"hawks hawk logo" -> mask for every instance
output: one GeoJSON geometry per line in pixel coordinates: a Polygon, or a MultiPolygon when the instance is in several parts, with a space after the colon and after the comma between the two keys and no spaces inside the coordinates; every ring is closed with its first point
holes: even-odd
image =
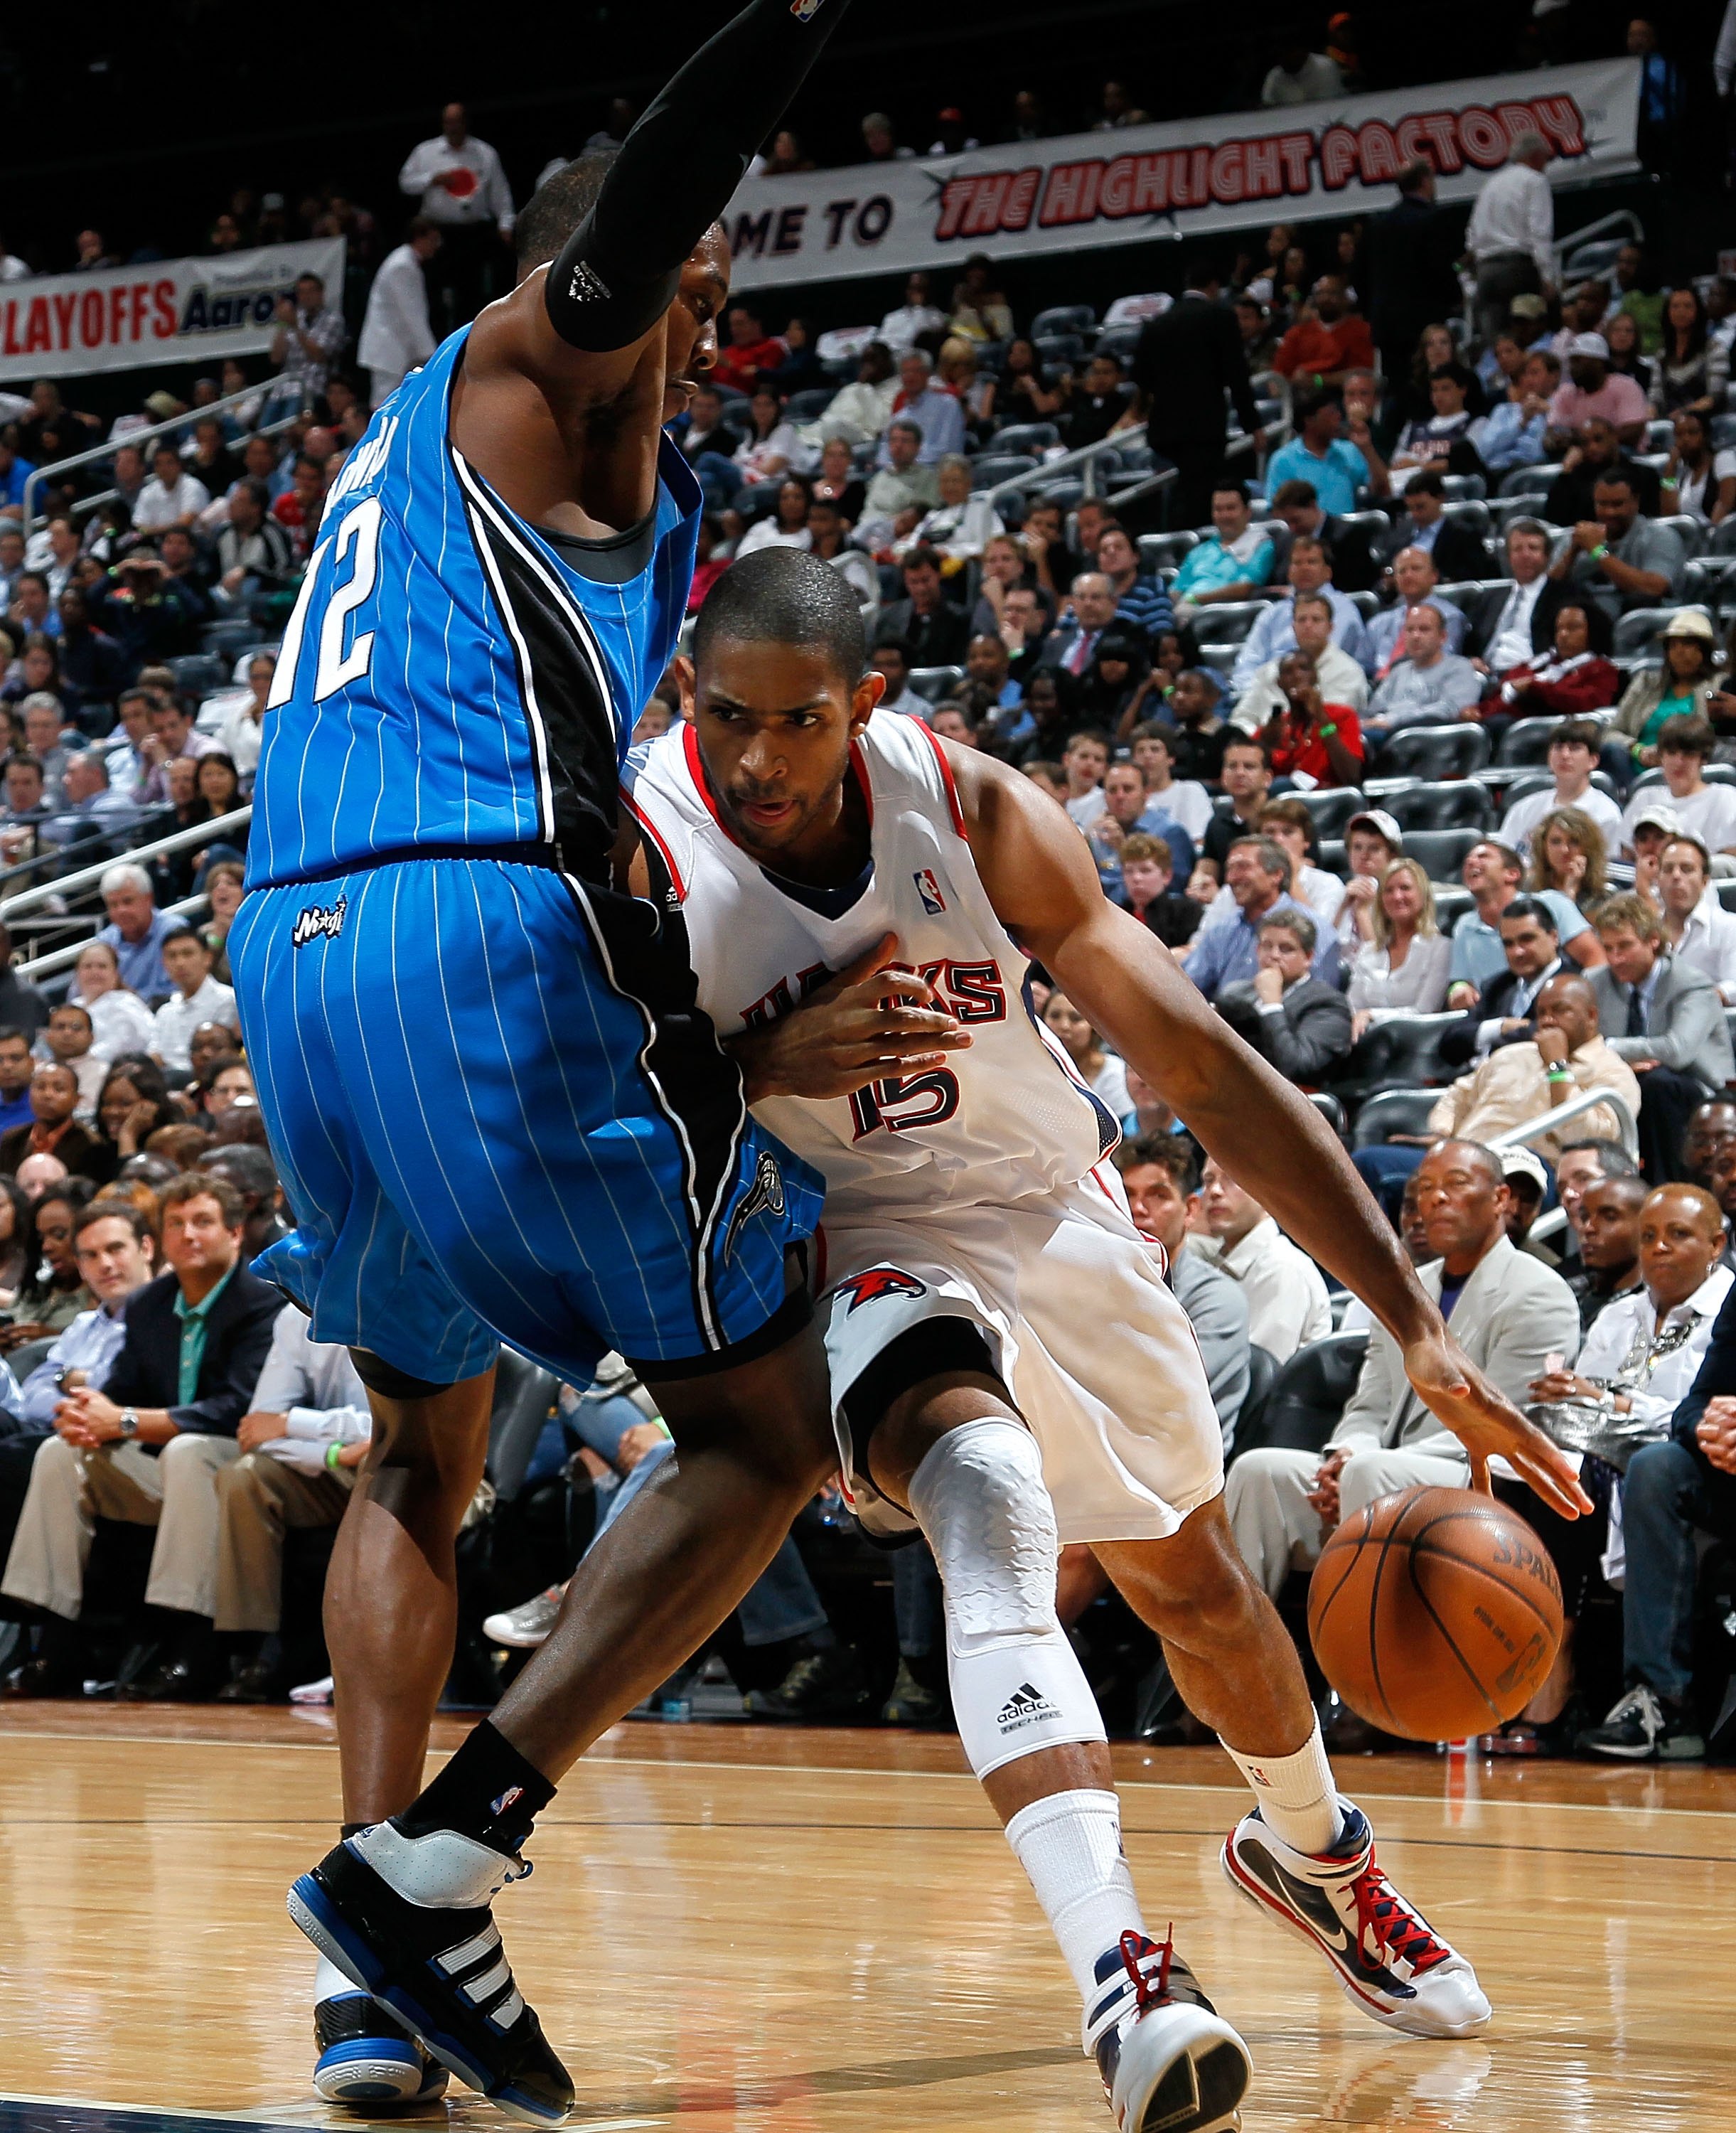
{"type": "Polygon", "coordinates": [[[850,1296],[846,1315],[852,1313],[863,1304],[885,1296],[919,1297],[927,1293],[927,1285],[914,1276],[890,1266],[874,1267],[838,1283],[833,1294],[850,1296]]]}

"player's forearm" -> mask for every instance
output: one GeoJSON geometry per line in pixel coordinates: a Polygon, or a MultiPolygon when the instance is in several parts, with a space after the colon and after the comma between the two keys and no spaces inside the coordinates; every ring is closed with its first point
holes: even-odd
{"type": "Polygon", "coordinates": [[[1066,993],[1109,1037],[1204,1146],[1306,1251],[1363,1299],[1401,1345],[1439,1331],[1439,1315],[1421,1289],[1397,1239],[1319,1112],[1230,1030],[1147,933],[1130,922],[1075,937],[1055,959],[1055,975],[1066,993]]]}
{"type": "Polygon", "coordinates": [[[772,130],[818,57],[849,0],[818,0],[806,14],[790,0],[752,0],[680,70],[636,123],[611,169],[593,210],[548,272],[545,300],[555,329],[575,348],[599,352],[625,347],[642,336],[672,301],[683,262],[726,208],[754,154],[772,130]]]}

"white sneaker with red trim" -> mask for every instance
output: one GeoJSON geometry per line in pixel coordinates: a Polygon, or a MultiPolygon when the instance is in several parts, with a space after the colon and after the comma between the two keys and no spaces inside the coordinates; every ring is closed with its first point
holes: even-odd
{"type": "Polygon", "coordinates": [[[1118,2133],[1232,2133],[1242,2125],[1239,2107],[1252,2074],[1247,2048],[1233,2028],[1217,2014],[1166,1938],[1161,1944],[1129,1930],[1096,1964],[1098,1992],[1082,2020],[1084,2049],[1096,2060],[1118,2133]]]}
{"type": "Polygon", "coordinates": [[[1475,2035],[1488,2025],[1492,2011],[1470,1964],[1431,1928],[1420,1913],[1393,1888],[1376,1860],[1371,1828],[1361,1809],[1340,1799],[1344,1825],[1339,1841],[1324,1855],[1303,1853],[1281,1842],[1255,1809],[1243,1818],[1225,1842],[1221,1861],[1233,1887],[1250,1901],[1304,1935],[1325,1954],[1351,2001],[1383,2025],[1414,2035],[1453,2039],[1475,2035]]]}

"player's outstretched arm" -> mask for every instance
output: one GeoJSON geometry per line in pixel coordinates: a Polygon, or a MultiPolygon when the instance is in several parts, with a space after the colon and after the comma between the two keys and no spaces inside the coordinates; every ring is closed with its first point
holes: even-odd
{"type": "Polygon", "coordinates": [[[1568,1515],[1589,1508],[1570,1461],[1467,1360],[1421,1287],[1398,1240],[1317,1110],[1228,1028],[1149,930],[1105,900],[1084,840],[1051,799],[1003,765],[943,743],[953,766],[977,867],[1000,921],[1184,1120],[1205,1146],[1303,1247],[1368,1303],[1402,1348],[1410,1381],[1437,1415],[1465,1442],[1479,1481],[1491,1457],[1503,1455],[1546,1501],[1568,1515]]]}
{"type": "Polygon", "coordinates": [[[596,353],[628,349],[647,335],[675,299],[684,262],[727,207],[755,153],[773,129],[816,60],[850,0],[816,0],[810,7],[785,0],[751,0],[677,73],[633,126],[607,177],[594,207],[547,272],[543,306],[554,335],[571,349],[596,353]]]}

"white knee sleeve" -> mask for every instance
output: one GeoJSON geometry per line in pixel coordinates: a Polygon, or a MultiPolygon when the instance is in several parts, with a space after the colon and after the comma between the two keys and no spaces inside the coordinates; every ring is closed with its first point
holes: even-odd
{"type": "Polygon", "coordinates": [[[1055,1610],[1059,1544],[1053,1508],[1043,1481],[1040,1452],[1027,1429],[1003,1418],[983,1418],[950,1432],[926,1454],[910,1484],[911,1508],[931,1546],[943,1579],[950,1683],[956,1720],[968,1759],[979,1778],[1018,1758],[1056,1745],[1105,1740],[1102,1719],[1055,1610]]]}

